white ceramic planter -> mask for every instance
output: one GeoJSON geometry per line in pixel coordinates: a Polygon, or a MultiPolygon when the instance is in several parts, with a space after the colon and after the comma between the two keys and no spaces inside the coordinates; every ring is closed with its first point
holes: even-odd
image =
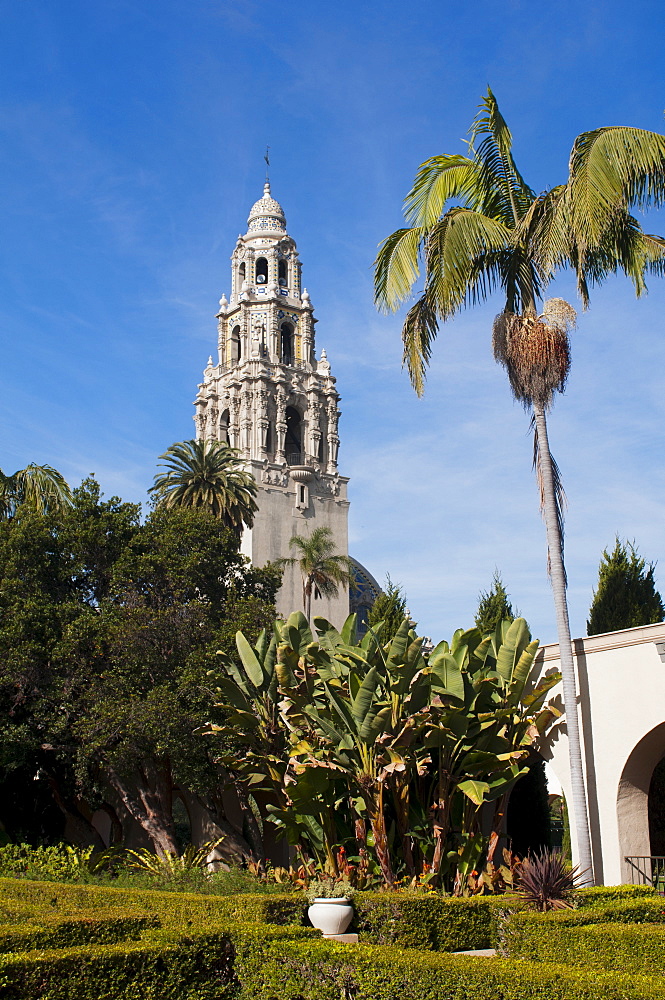
{"type": "Polygon", "coordinates": [[[351,922],[353,915],[353,905],[347,898],[316,898],[313,903],[308,909],[308,916],[313,926],[321,931],[325,935],[343,934],[351,922]]]}

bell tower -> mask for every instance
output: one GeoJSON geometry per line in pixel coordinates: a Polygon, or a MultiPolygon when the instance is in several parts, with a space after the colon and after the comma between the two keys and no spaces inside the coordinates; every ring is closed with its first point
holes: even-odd
{"type": "MultiPolygon", "coordinates": [[[[231,290],[229,299],[222,295],[218,315],[217,363],[210,356],[195,402],[196,437],[225,441],[240,451],[258,486],[258,508],[253,527],[243,533],[242,550],[255,565],[297,555],[288,544],[294,535],[308,536],[316,527],[327,526],[332,532],[336,554],[348,555],[348,520],[347,479],[337,473],[339,396],[324,349],[316,361],[314,312],[307,290],[301,287],[301,266],[295,242],[287,233],[284,210],[272,197],[268,180],[262,197],[251,207],[246,235],[239,236],[231,258],[231,290]]],[[[303,607],[301,574],[297,566],[286,567],[277,600],[277,612],[285,616],[303,607]]],[[[349,593],[341,587],[338,598],[313,600],[312,615],[323,615],[339,627],[349,613],[349,593]]]]}

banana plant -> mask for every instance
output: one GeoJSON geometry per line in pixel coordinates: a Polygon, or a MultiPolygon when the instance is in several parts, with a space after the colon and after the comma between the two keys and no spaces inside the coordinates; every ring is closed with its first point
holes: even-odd
{"type": "Polygon", "coordinates": [[[219,683],[227,718],[226,727],[209,727],[220,735],[243,732],[244,752],[235,756],[234,766],[250,787],[273,791],[268,817],[300,852],[335,870],[335,847],[355,841],[363,850],[374,852],[385,883],[392,886],[398,868],[413,876],[425,862],[432,865],[432,878],[461,892],[469,873],[480,866],[489,844],[480,821],[490,803],[497,827],[509,790],[527,769],[532,745],[547,729],[558,713],[544,699],[559,677],[553,675],[534,687],[529,683],[538,642],[532,641],[524,619],[499,624],[493,636],[483,638],[477,629],[460,630],[426,656],[410,621],[405,620],[391,641],[383,643],[381,624],[368,631],[359,643],[355,639],[355,619],[352,615],[338,632],[326,619],[315,618],[316,638],[303,615],[297,614],[276,625],[270,640],[263,633],[254,648],[238,633],[238,662],[221,657],[224,674],[219,683]]]}

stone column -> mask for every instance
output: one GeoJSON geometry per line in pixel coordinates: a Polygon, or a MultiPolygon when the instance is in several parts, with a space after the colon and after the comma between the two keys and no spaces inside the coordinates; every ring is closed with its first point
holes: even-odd
{"type": "Polygon", "coordinates": [[[287,429],[286,414],[286,408],[287,398],[285,393],[281,389],[277,391],[276,400],[276,448],[275,459],[277,463],[286,463],[285,448],[285,442],[287,429]]]}

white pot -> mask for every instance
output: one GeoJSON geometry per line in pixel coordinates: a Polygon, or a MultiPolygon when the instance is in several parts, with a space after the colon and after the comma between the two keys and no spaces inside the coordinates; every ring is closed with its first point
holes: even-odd
{"type": "Polygon", "coordinates": [[[325,935],[343,934],[351,922],[353,915],[353,905],[347,898],[316,898],[313,903],[308,909],[308,916],[313,926],[321,931],[325,935]]]}

